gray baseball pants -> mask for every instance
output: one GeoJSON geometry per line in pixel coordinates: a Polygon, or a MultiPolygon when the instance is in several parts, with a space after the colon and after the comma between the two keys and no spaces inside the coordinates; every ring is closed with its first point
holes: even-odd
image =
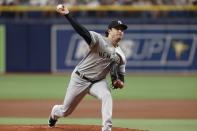
{"type": "Polygon", "coordinates": [[[97,98],[102,101],[102,131],[111,131],[112,123],[112,98],[109,86],[108,85],[106,79],[103,79],[93,84],[91,82],[87,82],[87,80],[83,79],[78,75],[74,72],[76,71],[74,70],[71,76],[71,79],[68,87],[67,90],[63,105],[55,105],[52,110],[51,115],[53,119],[57,119],[61,117],[65,117],[72,113],[84,96],[88,93],[93,96],[97,98]]]}

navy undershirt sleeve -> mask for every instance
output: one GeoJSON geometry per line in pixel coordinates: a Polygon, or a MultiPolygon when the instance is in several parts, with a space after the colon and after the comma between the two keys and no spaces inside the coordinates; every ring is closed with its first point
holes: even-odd
{"type": "Polygon", "coordinates": [[[88,45],[92,44],[91,43],[91,36],[89,31],[75,20],[70,14],[66,14],[65,16],[75,30],[78,34],[84,38],[88,45]]]}

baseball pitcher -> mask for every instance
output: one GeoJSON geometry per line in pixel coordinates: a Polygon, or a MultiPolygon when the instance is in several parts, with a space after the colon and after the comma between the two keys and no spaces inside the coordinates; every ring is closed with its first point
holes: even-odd
{"type": "Polygon", "coordinates": [[[75,68],[71,75],[71,79],[68,86],[65,97],[63,105],[57,105],[53,106],[48,122],[49,127],[54,127],[59,117],[65,117],[72,113],[84,96],[88,93],[102,101],[102,131],[111,131],[112,123],[112,99],[111,92],[106,80],[106,75],[110,72],[112,83],[113,89],[119,89],[123,88],[124,80],[125,67],[126,63],[126,58],[118,43],[122,38],[124,34],[123,31],[127,29],[127,25],[123,24],[121,21],[117,20],[118,21],[113,21],[109,24],[104,37],[100,34],[93,31],[89,31],[75,20],[69,13],[69,11],[67,7],[63,5],[57,5],[57,12],[65,16],[66,18],[78,34],[85,40],[89,47],[89,51],[86,55],[81,61],[75,68]]]}

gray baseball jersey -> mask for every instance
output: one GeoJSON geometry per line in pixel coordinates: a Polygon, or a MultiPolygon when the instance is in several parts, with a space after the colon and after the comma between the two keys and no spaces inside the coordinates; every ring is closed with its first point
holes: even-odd
{"type": "Polygon", "coordinates": [[[119,46],[115,48],[114,47],[110,42],[107,37],[102,36],[102,35],[92,31],[90,31],[92,42],[91,42],[89,51],[87,54],[78,65],[76,68],[80,73],[84,75],[88,78],[92,80],[97,80],[105,78],[110,69],[110,63],[119,56],[120,58],[119,73],[120,73],[124,74],[125,72],[126,58],[123,52],[119,46]]]}

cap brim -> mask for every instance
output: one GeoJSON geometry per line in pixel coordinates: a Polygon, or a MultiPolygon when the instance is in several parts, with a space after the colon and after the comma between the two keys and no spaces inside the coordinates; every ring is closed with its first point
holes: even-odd
{"type": "MultiPolygon", "coordinates": [[[[111,28],[120,27],[122,27],[124,31],[125,30],[128,28],[127,25],[123,24],[120,24],[111,28]]],[[[106,35],[108,32],[108,28],[105,32],[106,35]]]]}
{"type": "Polygon", "coordinates": [[[113,27],[113,28],[116,27],[122,27],[124,31],[125,30],[128,28],[127,25],[123,24],[119,24],[119,25],[113,27]]]}

